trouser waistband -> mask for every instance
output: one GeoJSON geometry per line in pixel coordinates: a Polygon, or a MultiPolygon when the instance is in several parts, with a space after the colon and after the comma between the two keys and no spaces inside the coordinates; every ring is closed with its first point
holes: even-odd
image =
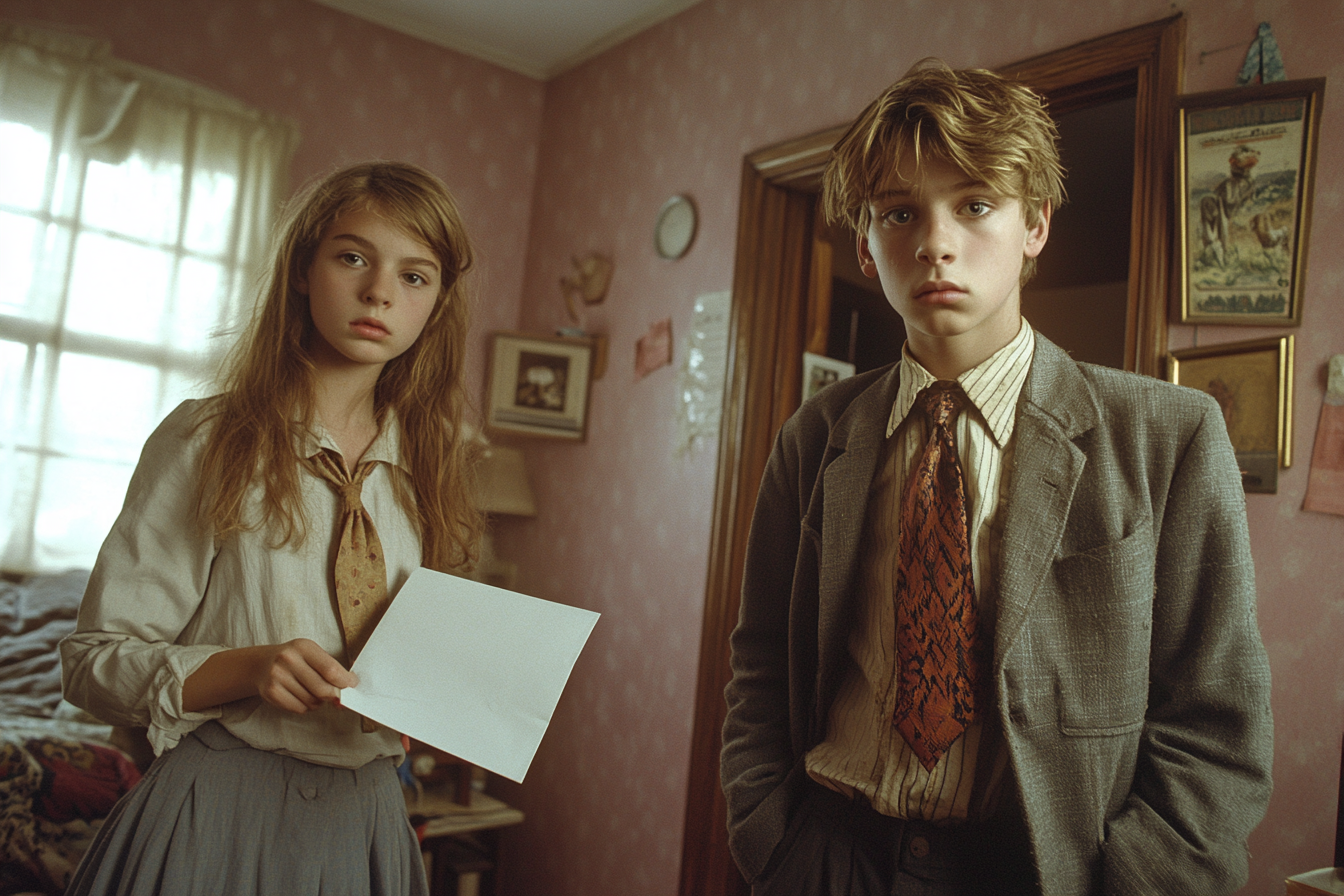
{"type": "Polygon", "coordinates": [[[857,840],[864,843],[874,861],[884,856],[892,873],[908,874],[924,880],[965,883],[967,892],[988,892],[1008,894],[1037,892],[1036,877],[1023,822],[1010,813],[1002,812],[991,820],[938,823],[921,820],[899,819],[877,812],[864,796],[847,797],[809,779],[808,796],[814,807],[825,815],[848,826],[857,840]]]}

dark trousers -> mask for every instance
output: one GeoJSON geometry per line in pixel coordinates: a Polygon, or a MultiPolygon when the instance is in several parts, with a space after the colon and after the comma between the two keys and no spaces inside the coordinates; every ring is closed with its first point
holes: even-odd
{"type": "Polygon", "coordinates": [[[805,794],[764,874],[753,886],[753,896],[1026,896],[1040,893],[1021,814],[1007,809],[990,822],[939,825],[895,819],[876,812],[863,797],[847,798],[808,779],[805,784],[805,794]]]}

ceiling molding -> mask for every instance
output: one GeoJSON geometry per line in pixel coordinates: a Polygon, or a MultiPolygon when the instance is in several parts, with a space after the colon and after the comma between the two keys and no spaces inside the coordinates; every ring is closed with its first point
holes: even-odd
{"type": "Polygon", "coordinates": [[[435,4],[433,11],[415,9],[391,0],[314,0],[325,6],[541,81],[547,81],[574,68],[643,31],[697,4],[702,0],[657,0],[631,16],[628,2],[606,0],[598,6],[607,6],[580,35],[574,52],[525,53],[502,44],[545,44],[544,35],[552,31],[555,17],[564,13],[563,4],[558,10],[553,0],[526,0],[514,3],[512,7],[531,7],[531,14],[507,16],[484,13],[478,8],[469,12],[443,0],[435,4]],[[508,39],[501,41],[475,37],[469,31],[480,29],[465,24],[470,13],[494,16],[489,24],[494,31],[507,34],[508,39]]]}

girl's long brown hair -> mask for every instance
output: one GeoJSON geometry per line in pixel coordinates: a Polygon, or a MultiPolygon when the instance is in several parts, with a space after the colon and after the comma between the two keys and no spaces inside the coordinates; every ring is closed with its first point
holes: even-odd
{"type": "Polygon", "coordinates": [[[212,422],[202,459],[200,508],[219,538],[246,529],[268,528],[277,546],[305,538],[308,523],[301,502],[294,428],[312,425],[315,371],[307,350],[313,329],[307,297],[299,293],[295,283],[307,273],[326,227],[346,212],[365,208],[381,214],[432,249],[442,268],[442,284],[436,305],[418,339],[406,352],[386,364],[375,387],[375,414],[381,425],[391,409],[400,423],[401,461],[410,472],[409,483],[394,475],[398,497],[407,514],[418,523],[424,565],[442,571],[467,568],[475,562],[483,520],[472,497],[471,478],[475,444],[462,427],[466,401],[462,377],[469,311],[463,276],[472,263],[472,252],[454,200],[438,177],[405,163],[371,162],[346,168],[306,188],[288,205],[268,286],[245,335],[228,360],[223,377],[223,392],[203,422],[212,422]],[[245,517],[246,497],[255,482],[264,487],[260,519],[245,517]]]}

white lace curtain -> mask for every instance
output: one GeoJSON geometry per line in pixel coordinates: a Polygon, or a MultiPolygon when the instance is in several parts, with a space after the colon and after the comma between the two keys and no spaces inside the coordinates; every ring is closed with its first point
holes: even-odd
{"type": "Polygon", "coordinates": [[[271,223],[297,137],[293,124],[187,82],[111,58],[106,43],[0,22],[0,570],[30,572],[90,565],[117,512],[140,448],[152,428],[182,399],[205,393],[224,339],[253,304],[271,223]]]}

